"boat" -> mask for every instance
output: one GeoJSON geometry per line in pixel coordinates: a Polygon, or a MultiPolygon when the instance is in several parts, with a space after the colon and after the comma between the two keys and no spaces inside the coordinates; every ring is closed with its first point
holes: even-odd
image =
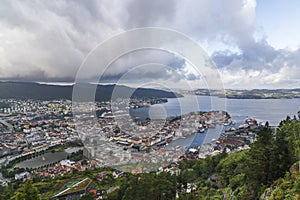
{"type": "Polygon", "coordinates": [[[223,124],[224,126],[228,126],[230,124],[228,122],[224,122],[223,124]]]}
{"type": "Polygon", "coordinates": [[[237,128],[241,129],[244,129],[249,128],[249,125],[247,124],[242,124],[244,125],[241,125],[237,128]]]}
{"type": "Polygon", "coordinates": [[[231,127],[224,132],[231,132],[237,130],[233,127],[231,127]]]}
{"type": "Polygon", "coordinates": [[[205,131],[205,127],[204,129],[203,127],[199,129],[199,131],[200,133],[204,133],[205,131]]]}

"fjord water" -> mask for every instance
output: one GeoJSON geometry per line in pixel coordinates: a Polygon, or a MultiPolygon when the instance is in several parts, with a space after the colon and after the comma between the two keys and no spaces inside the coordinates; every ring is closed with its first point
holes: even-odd
{"type": "MultiPolygon", "coordinates": [[[[244,121],[244,119],[248,117],[257,119],[259,122],[263,122],[269,121],[270,125],[277,126],[281,120],[285,119],[288,115],[291,117],[298,114],[296,113],[300,110],[300,98],[288,99],[227,99],[216,97],[207,96],[185,95],[184,97],[176,99],[177,98],[169,98],[167,103],[159,105],[153,105],[152,107],[158,106],[163,109],[164,109],[168,116],[181,116],[179,115],[195,111],[209,111],[214,110],[225,109],[231,115],[232,119],[238,122],[244,121]]],[[[130,111],[131,117],[138,117],[143,118],[148,116],[149,108],[143,108],[139,109],[134,109],[130,111]]],[[[158,118],[160,116],[155,116],[158,118]]]]}
{"type": "MultiPolygon", "coordinates": [[[[231,119],[236,122],[235,128],[244,123],[246,118],[254,118],[259,122],[265,123],[267,120],[271,126],[277,126],[280,122],[288,116],[293,117],[300,109],[300,99],[229,99],[207,96],[186,95],[186,96],[177,99],[173,98],[168,99],[168,102],[160,105],[156,105],[150,106],[159,109],[163,109],[167,116],[180,116],[180,115],[196,111],[226,110],[231,115],[231,119]]],[[[185,138],[174,141],[169,144],[169,146],[188,146],[192,147],[211,142],[212,140],[217,139],[221,132],[224,132],[224,127],[217,126],[215,129],[209,129],[209,132],[205,131],[205,133],[195,133],[185,138]]],[[[144,118],[149,117],[149,108],[146,107],[142,108],[129,110],[132,117],[144,118]]],[[[158,115],[153,117],[158,119],[163,117],[166,115],[160,116],[158,111],[158,115]]]]}

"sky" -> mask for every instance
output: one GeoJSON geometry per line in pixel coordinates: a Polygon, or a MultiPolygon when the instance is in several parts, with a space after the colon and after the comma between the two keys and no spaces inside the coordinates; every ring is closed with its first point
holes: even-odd
{"type": "MultiPolygon", "coordinates": [[[[88,59],[90,52],[103,42],[108,40],[113,36],[136,28],[151,27],[167,28],[180,32],[198,43],[216,65],[225,88],[242,89],[265,88],[299,88],[300,82],[300,14],[298,10],[300,6],[300,1],[292,0],[229,0],[225,1],[217,0],[170,0],[166,1],[156,0],[102,0],[78,1],[64,0],[57,1],[13,0],[1,0],[0,5],[0,80],[51,82],[74,82],[80,66],[88,59]]],[[[113,61],[102,76],[101,82],[115,82],[130,72],[130,76],[125,76],[130,83],[143,78],[150,82],[167,81],[177,87],[186,83],[201,88],[205,87],[205,79],[210,79],[205,70],[201,74],[197,74],[190,63],[173,52],[166,52],[159,50],[144,49],[123,55],[113,61]],[[153,67],[153,63],[160,63],[159,67],[153,67]]]]}
{"type": "Polygon", "coordinates": [[[289,48],[295,50],[299,48],[300,34],[299,36],[300,30],[299,13],[300,3],[299,1],[291,0],[292,1],[272,0],[260,0],[257,4],[255,21],[254,23],[260,33],[265,35],[267,37],[267,41],[273,46],[277,49],[284,48],[289,48]],[[259,29],[263,29],[260,32],[259,29]]]}

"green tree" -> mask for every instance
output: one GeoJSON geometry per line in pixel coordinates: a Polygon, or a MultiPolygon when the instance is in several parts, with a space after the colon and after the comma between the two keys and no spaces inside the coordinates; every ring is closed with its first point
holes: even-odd
{"type": "Polygon", "coordinates": [[[261,129],[257,134],[257,141],[251,144],[251,148],[246,157],[247,157],[245,170],[246,180],[253,192],[253,197],[257,197],[262,188],[261,187],[270,184],[272,176],[271,175],[271,158],[273,147],[273,137],[272,132],[268,126],[261,129]]]}
{"type": "Polygon", "coordinates": [[[0,199],[7,199],[12,195],[12,191],[13,191],[12,187],[8,186],[4,187],[0,186],[0,199]]]}
{"type": "Polygon", "coordinates": [[[81,200],[94,200],[95,198],[94,194],[90,192],[86,193],[88,194],[83,195],[80,199],[81,200]]]}
{"type": "Polygon", "coordinates": [[[272,178],[270,179],[275,180],[284,176],[286,171],[288,171],[289,167],[293,164],[291,156],[292,152],[291,152],[289,147],[289,143],[287,140],[287,133],[279,128],[275,136],[274,142],[271,159],[271,167],[272,175],[271,173],[272,178]]]}
{"type": "Polygon", "coordinates": [[[285,139],[287,142],[287,143],[289,150],[289,156],[291,160],[292,163],[299,161],[299,165],[300,163],[300,121],[298,120],[292,120],[287,118],[287,119],[281,122],[280,125],[280,132],[284,132],[285,134],[285,139]]]}
{"type": "Polygon", "coordinates": [[[178,200],[195,200],[196,198],[194,194],[192,193],[190,193],[182,192],[179,197],[178,200]]]}
{"type": "MultiPolygon", "coordinates": [[[[228,155],[227,157],[221,160],[217,166],[217,170],[222,177],[223,177],[224,183],[226,185],[228,185],[230,181],[230,179],[237,175],[241,174],[243,171],[244,166],[243,165],[246,159],[246,152],[248,151],[240,151],[242,152],[237,152],[233,154],[228,155]]],[[[243,182],[242,185],[244,182],[243,180],[243,182]]]]}
{"type": "Polygon", "coordinates": [[[12,200],[41,200],[41,196],[37,188],[33,186],[32,181],[33,180],[28,180],[26,183],[22,184],[20,188],[16,191],[11,199],[12,200]]]}
{"type": "Polygon", "coordinates": [[[175,199],[176,189],[176,177],[171,175],[167,173],[161,173],[157,175],[156,173],[150,173],[146,174],[142,174],[131,179],[122,199],[125,200],[170,200],[175,199]]]}

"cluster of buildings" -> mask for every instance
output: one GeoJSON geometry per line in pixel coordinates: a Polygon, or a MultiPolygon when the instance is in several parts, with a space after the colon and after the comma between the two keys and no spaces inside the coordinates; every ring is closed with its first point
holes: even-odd
{"type": "Polygon", "coordinates": [[[97,160],[100,166],[110,166],[140,163],[168,163],[177,161],[184,154],[189,146],[183,145],[169,145],[175,140],[187,137],[198,132],[212,128],[215,128],[216,125],[222,125],[225,123],[230,123],[230,116],[225,111],[197,112],[191,113],[184,115],[175,117],[171,117],[161,120],[156,119],[152,120],[148,118],[141,120],[133,119],[129,116],[123,113],[120,118],[120,111],[115,115],[105,115],[112,112],[108,108],[102,116],[98,119],[99,123],[95,123],[95,118],[84,118],[84,113],[77,118],[85,120],[78,120],[78,125],[81,129],[84,137],[82,138],[86,148],[89,150],[87,156],[97,160]],[[122,116],[125,119],[120,120],[122,116]]]}
{"type": "Polygon", "coordinates": [[[93,169],[95,168],[95,161],[89,161],[85,164],[81,163],[84,162],[81,160],[76,162],[71,160],[65,159],[56,163],[30,170],[15,174],[14,179],[16,180],[25,181],[34,177],[47,178],[54,178],[57,176],[62,176],[65,174],[72,174],[75,170],[79,171],[83,171],[93,169]]]}
{"type": "Polygon", "coordinates": [[[203,144],[200,146],[193,147],[188,149],[188,150],[184,156],[184,158],[193,159],[202,159],[208,156],[214,156],[221,153],[225,151],[227,153],[232,153],[250,148],[249,144],[253,143],[256,139],[256,135],[254,131],[257,128],[262,125],[255,120],[251,119],[246,119],[244,124],[240,125],[235,128],[232,126],[225,126],[225,131],[221,133],[219,138],[212,141],[208,143],[203,144]]]}
{"type": "MultiPolygon", "coordinates": [[[[248,126],[240,129],[239,134],[234,130],[225,132],[215,141],[196,147],[191,148],[184,144],[172,145],[173,141],[191,136],[196,133],[203,133],[209,129],[213,129],[217,126],[222,125],[228,126],[233,124],[228,113],[224,111],[196,112],[174,117],[170,117],[166,119],[135,118],[130,115],[129,109],[141,107],[148,107],[151,105],[166,102],[162,99],[134,99],[129,102],[121,99],[113,103],[113,105],[109,102],[95,102],[91,103],[81,102],[73,103],[67,100],[46,101],[26,100],[18,100],[10,99],[8,100],[1,100],[2,105],[6,104],[0,108],[0,164],[6,164],[15,159],[29,154],[33,154],[40,151],[44,151],[51,147],[71,142],[83,142],[85,147],[84,154],[87,158],[97,161],[98,166],[110,166],[125,165],[139,163],[168,163],[175,162],[186,157],[191,158],[200,158],[220,152],[227,148],[231,151],[233,150],[228,146],[241,146],[247,141],[253,141],[254,134],[248,131],[249,128],[257,125],[256,122],[248,121],[248,126]]],[[[38,173],[42,176],[54,176],[58,173],[66,173],[74,169],[81,170],[80,163],[66,164],[59,163],[51,169],[40,169],[38,173]]]]}
{"type": "Polygon", "coordinates": [[[146,107],[150,107],[151,105],[165,103],[169,101],[167,99],[155,98],[133,98],[129,103],[129,108],[134,109],[136,109],[146,107]]]}
{"type": "Polygon", "coordinates": [[[32,154],[40,151],[44,151],[51,147],[69,142],[76,142],[80,141],[80,137],[75,127],[72,117],[71,101],[44,101],[22,100],[5,100],[7,107],[0,107],[0,159],[0,164],[6,164],[10,161],[25,155],[32,154]]]}
{"type": "Polygon", "coordinates": [[[87,167],[83,167],[81,161],[73,162],[75,161],[67,160],[61,160],[61,161],[52,165],[46,167],[42,167],[35,170],[34,173],[37,176],[44,178],[49,177],[53,178],[56,176],[61,176],[65,174],[72,174],[74,170],[81,171],[85,170],[86,168],[87,167]]]}

